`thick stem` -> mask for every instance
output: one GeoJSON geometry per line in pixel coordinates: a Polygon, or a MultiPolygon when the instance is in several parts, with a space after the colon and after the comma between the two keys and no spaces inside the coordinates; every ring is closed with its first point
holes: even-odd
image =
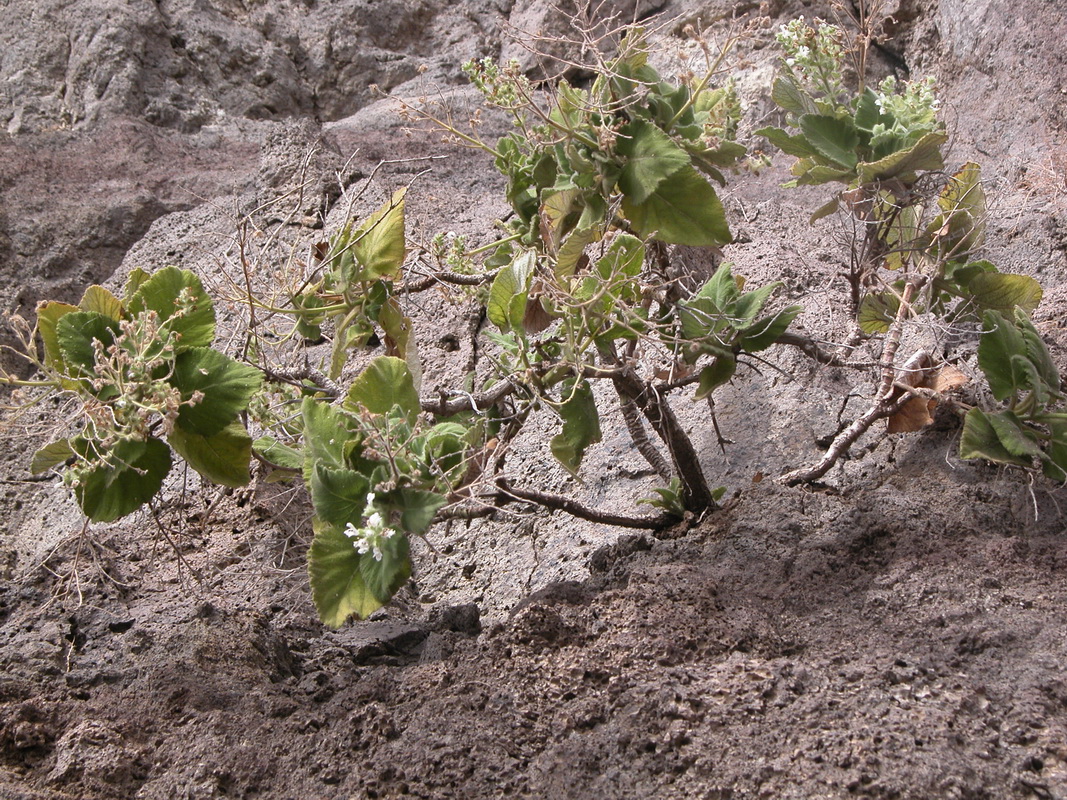
{"type": "Polygon", "coordinates": [[[665,397],[649,384],[642,381],[630,370],[625,370],[613,378],[613,384],[623,402],[630,400],[639,408],[668,449],[674,469],[682,484],[683,503],[687,510],[700,513],[717,507],[707,483],[697,454],[689,437],[682,428],[665,397]]]}

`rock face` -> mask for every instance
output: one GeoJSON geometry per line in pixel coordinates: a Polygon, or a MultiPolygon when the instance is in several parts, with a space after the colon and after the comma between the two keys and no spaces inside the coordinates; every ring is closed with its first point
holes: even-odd
{"type": "MultiPolygon", "coordinates": [[[[548,517],[444,527],[418,555],[417,584],[370,624],[325,633],[310,606],[303,562],[309,528],[299,494],[266,482],[238,494],[174,491],[158,516],[86,530],[62,490],[26,481],[36,428],[9,427],[0,468],[0,796],[18,798],[411,797],[646,798],[1067,798],[1065,550],[1061,501],[1049,488],[950,458],[955,440],[942,430],[879,443],[870,458],[845,464],[828,492],[784,488],[754,477],[754,463],[771,474],[815,453],[813,441],[835,427],[844,376],[797,371],[788,377],[746,375],[724,390],[716,418],[733,445],[722,454],[704,416],[682,412],[708,464],[738,499],[681,540],[663,541],[548,517]]],[[[447,98],[456,111],[474,108],[458,67],[467,58],[514,55],[534,77],[562,70],[580,44],[551,46],[544,61],[505,39],[507,29],[556,36],[572,13],[608,30],[607,11],[656,26],[655,12],[679,17],[658,31],[668,53],[685,48],[684,25],[721,32],[732,17],[753,27],[740,82],[755,121],[766,114],[772,27],[799,14],[831,16],[824,0],[636,0],[599,4],[525,0],[0,0],[0,308],[30,316],[39,298],[74,300],[85,286],[135,267],[189,266],[225,292],[240,222],[256,268],[281,270],[350,213],[364,214],[396,187],[412,183],[410,236],[418,243],[447,230],[483,243],[506,208],[487,158],[414,130],[378,92],[447,98]]],[[[1067,302],[1067,22],[1057,4],[1038,0],[892,0],[892,37],[878,52],[876,70],[937,77],[955,138],[950,164],[979,160],[996,204],[987,249],[1002,269],[1036,275],[1047,289],[1035,319],[1063,367],[1067,302]]],[[[824,290],[837,272],[842,248],[829,226],[808,226],[808,214],[826,198],[782,193],[786,158],[763,174],[731,176],[725,200],[739,238],[723,254],[757,282],[781,280],[796,298],[824,290]]],[[[427,294],[422,311],[435,325],[419,332],[427,387],[453,380],[472,354],[461,310],[427,294]]],[[[584,489],[602,505],[632,504],[644,486],[627,441],[608,432],[584,489]]],[[[567,475],[540,459],[532,440],[522,476],[557,492],[575,488],[567,475]]],[[[241,307],[219,303],[227,320],[241,307]]]]}

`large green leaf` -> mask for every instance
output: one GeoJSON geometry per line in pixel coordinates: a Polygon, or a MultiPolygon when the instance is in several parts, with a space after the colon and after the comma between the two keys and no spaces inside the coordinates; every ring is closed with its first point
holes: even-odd
{"type": "Polygon", "coordinates": [[[98,341],[106,348],[112,344],[119,334],[119,326],[118,322],[97,312],[87,312],[77,311],[62,315],[56,325],[56,336],[60,358],[72,376],[90,378],[97,375],[96,351],[92,342],[98,341]]]}
{"type": "MultiPolygon", "coordinates": [[[[170,448],[160,440],[152,438],[145,441],[122,440],[104,455],[107,462],[84,474],[75,489],[75,495],[84,513],[94,522],[111,522],[138,509],[158,492],[171,466],[170,448]]],[[[83,440],[74,442],[74,449],[83,457],[91,456],[92,451],[88,443],[83,440]]]]}
{"type": "Polygon", "coordinates": [[[810,145],[816,149],[821,156],[847,169],[854,169],[858,163],[857,148],[859,144],[859,136],[851,120],[814,114],[803,114],[798,121],[799,127],[810,145]]]}
{"type": "Polygon", "coordinates": [[[161,323],[165,323],[167,328],[180,335],[179,344],[180,348],[207,347],[213,343],[215,332],[215,314],[212,301],[199,278],[192,272],[174,267],[167,267],[155,273],[141,284],[128,302],[128,311],[133,317],[151,309],[156,312],[161,323]],[[180,316],[174,316],[179,308],[179,299],[183,297],[184,310],[180,316]]]}
{"type": "Polygon", "coordinates": [[[785,153],[800,158],[808,158],[819,155],[819,151],[813,147],[803,135],[791,135],[783,129],[772,127],[765,127],[755,131],[753,134],[767,138],[770,143],[785,153]]]}
{"type": "Polygon", "coordinates": [[[434,492],[405,487],[396,491],[399,496],[400,526],[405,532],[418,535],[424,533],[432,523],[437,511],[448,502],[446,497],[434,492]]]}
{"type": "Polygon", "coordinates": [[[780,76],[775,81],[772,87],[771,98],[778,106],[787,111],[797,115],[813,113],[816,109],[815,105],[809,97],[800,90],[796,83],[784,76],[780,76]]]}
{"type": "Polygon", "coordinates": [[[943,214],[939,217],[940,229],[937,233],[943,239],[942,252],[951,252],[954,258],[963,258],[981,245],[984,240],[987,208],[979,164],[968,162],[950,178],[937,200],[943,214]]]}
{"type": "Polygon", "coordinates": [[[983,272],[973,276],[966,284],[966,288],[972,295],[979,308],[995,310],[1012,314],[1017,306],[1028,312],[1032,312],[1039,304],[1043,296],[1043,289],[1035,279],[1024,275],[983,272]]]}
{"type": "Polygon", "coordinates": [[[32,458],[30,469],[32,474],[39,474],[64,464],[76,455],[69,440],[62,439],[51,443],[36,451],[32,458]]]}
{"type": "Polygon", "coordinates": [[[225,486],[236,487],[247,485],[250,480],[249,466],[252,450],[252,439],[239,421],[235,420],[213,436],[205,436],[187,431],[180,426],[175,426],[167,439],[172,448],[198,473],[212,482],[225,486]]]}
{"type": "Polygon", "coordinates": [[[668,243],[696,246],[719,246],[732,241],[724,209],[712,186],[690,166],[682,168],[661,182],[655,191],[643,203],[636,203],[627,196],[623,197],[622,212],[642,238],[655,234],[655,238],[668,243]]]}
{"type": "Polygon", "coordinates": [[[1046,476],[1053,480],[1060,482],[1067,481],[1067,421],[1049,422],[1049,427],[1052,437],[1046,449],[1047,459],[1044,465],[1044,472],[1046,476]]]}
{"type": "Polygon", "coordinates": [[[623,194],[636,204],[644,203],[668,177],[690,164],[690,157],[683,149],[673,142],[669,136],[653,124],[637,119],[620,129],[616,151],[626,158],[618,183],[623,194]]]}
{"type": "Polygon", "coordinates": [[[600,441],[602,436],[599,421],[599,416],[590,383],[583,379],[569,378],[562,383],[561,388],[563,400],[558,410],[563,420],[562,431],[551,439],[550,445],[552,453],[569,472],[576,474],[588,445],[600,441]]]}
{"type": "Polygon", "coordinates": [[[899,310],[900,298],[895,292],[884,291],[882,292],[873,292],[864,296],[861,302],[857,321],[861,329],[868,334],[887,333],[899,310]]]}
{"type": "Polygon", "coordinates": [[[920,170],[938,170],[944,166],[940,148],[947,140],[947,135],[939,132],[925,134],[910,148],[892,153],[877,161],[858,164],[857,173],[861,183],[870,183],[896,177],[909,182],[914,179],[915,173],[920,170]]]}
{"type": "Polygon", "coordinates": [[[1033,365],[1039,377],[1054,394],[1059,395],[1060,379],[1060,373],[1045,344],[1025,311],[1017,308],[1014,313],[1016,324],[1024,340],[1027,360],[1033,365]]]}
{"type": "Polygon", "coordinates": [[[261,388],[263,376],[258,369],[238,362],[222,353],[207,347],[198,347],[179,353],[175,360],[170,382],[180,391],[184,401],[189,401],[197,391],[203,398],[192,404],[185,402],[179,410],[177,425],[188,432],[210,437],[220,432],[230,424],[238,414],[247,409],[249,401],[261,388]]]}
{"type": "Polygon", "coordinates": [[[400,271],[406,256],[405,237],[405,219],[404,214],[406,188],[401,188],[360,227],[353,236],[353,253],[361,268],[360,280],[369,280],[383,278],[396,281],[400,276],[400,271]]]}
{"type": "Polygon", "coordinates": [[[302,404],[302,413],[304,424],[304,449],[305,453],[304,476],[305,483],[311,484],[313,467],[319,465],[336,469],[346,468],[348,464],[346,458],[346,446],[359,436],[355,431],[356,422],[347,414],[323,400],[305,398],[302,404]]]}
{"type": "Polygon", "coordinates": [[[536,255],[532,252],[526,251],[515,258],[510,264],[499,271],[491,287],[486,308],[487,318],[502,331],[521,330],[526,306],[531,277],[536,266],[536,255]]]}
{"type": "Polygon", "coordinates": [[[353,470],[328,467],[320,462],[311,466],[311,476],[309,488],[316,515],[331,524],[343,527],[349,522],[358,525],[362,519],[370,486],[367,476],[353,470]]]}
{"type": "Polygon", "coordinates": [[[383,603],[388,601],[403,584],[407,581],[411,574],[410,546],[407,535],[397,533],[387,539],[383,539],[380,544],[381,560],[376,559],[372,553],[361,555],[359,569],[364,584],[374,596],[383,603]]]}
{"type": "Polygon", "coordinates": [[[85,291],[79,303],[80,310],[100,313],[116,321],[121,320],[125,314],[121,301],[105,288],[98,285],[91,285],[85,291]]]}
{"type": "Polygon", "coordinates": [[[988,414],[977,408],[972,408],[966,415],[960,443],[959,456],[964,459],[975,459],[979,458],[999,463],[1030,466],[1032,462],[1031,458],[1015,454],[1004,445],[988,414]]]}
{"type": "Polygon", "coordinates": [[[978,350],[978,363],[986,378],[993,396],[1000,401],[1006,401],[1017,392],[1026,388],[1026,374],[1018,369],[1014,362],[1014,356],[1027,356],[1026,343],[1019,328],[997,311],[988,311],[983,314],[983,333],[978,350]]]}
{"type": "Polygon", "coordinates": [[[40,302],[37,307],[37,327],[44,345],[44,358],[45,364],[59,371],[65,371],[66,367],[64,359],[58,343],[57,328],[58,321],[65,315],[80,310],[75,306],[66,303],[52,302],[40,302]]]}
{"type": "Polygon", "coordinates": [[[698,386],[694,396],[696,400],[704,399],[716,389],[729,381],[735,373],[737,364],[736,358],[731,355],[723,355],[715,358],[712,364],[703,368],[700,373],[698,386]]]}
{"type": "Polygon", "coordinates": [[[345,535],[343,526],[331,525],[320,520],[314,520],[315,535],[308,553],[308,570],[313,599],[322,622],[330,627],[339,628],[352,614],[363,619],[382,606],[389,598],[380,599],[366,584],[360,570],[360,559],[372,557],[368,554],[360,555],[355,548],[352,539],[345,535]]]}
{"type": "Polygon", "coordinates": [[[387,356],[381,356],[376,358],[363,370],[350,387],[344,402],[346,408],[354,410],[365,409],[373,414],[387,415],[394,407],[398,407],[409,421],[414,422],[421,410],[420,400],[414,385],[412,374],[406,362],[398,358],[387,356]]]}

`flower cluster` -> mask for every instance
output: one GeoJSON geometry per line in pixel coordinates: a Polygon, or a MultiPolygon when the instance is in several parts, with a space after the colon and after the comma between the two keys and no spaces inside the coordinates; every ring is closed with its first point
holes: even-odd
{"type": "Polygon", "coordinates": [[[382,546],[384,541],[392,538],[397,533],[395,529],[387,527],[381,514],[374,506],[375,494],[371,491],[368,495],[363,515],[365,522],[361,527],[357,527],[351,522],[347,523],[344,531],[345,535],[353,539],[353,545],[360,555],[371,553],[375,560],[381,562],[383,558],[382,546]]]}
{"type": "Polygon", "coordinates": [[[901,138],[911,142],[924,134],[941,128],[937,115],[940,103],[935,94],[935,80],[932,76],[922,80],[904,82],[902,87],[895,77],[889,76],[882,81],[876,93],[876,104],[881,114],[892,119],[892,124],[879,123],[873,128],[872,146],[877,146],[882,141],[892,138],[901,138]]]}
{"type": "Polygon", "coordinates": [[[801,19],[796,19],[781,27],[775,37],[784,50],[783,65],[802,82],[810,85],[832,102],[837,103],[844,89],[842,69],[845,53],[843,34],[836,26],[816,20],[814,29],[801,19]]]}
{"type": "Polygon", "coordinates": [[[478,60],[472,60],[462,64],[462,70],[490,104],[505,109],[513,109],[521,106],[533,91],[528,79],[523,74],[518,61],[513,58],[501,64],[489,57],[478,60]]]}

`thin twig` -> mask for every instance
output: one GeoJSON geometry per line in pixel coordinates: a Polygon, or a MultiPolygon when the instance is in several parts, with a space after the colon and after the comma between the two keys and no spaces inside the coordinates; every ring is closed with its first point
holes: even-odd
{"type": "Polygon", "coordinates": [[[553,510],[562,510],[574,516],[588,521],[620,527],[657,530],[671,526],[679,521],[678,517],[665,513],[652,517],[639,517],[614,514],[594,509],[568,497],[534,490],[522,489],[512,486],[506,478],[500,477],[496,482],[501,491],[513,498],[537,504],[553,510]]]}

